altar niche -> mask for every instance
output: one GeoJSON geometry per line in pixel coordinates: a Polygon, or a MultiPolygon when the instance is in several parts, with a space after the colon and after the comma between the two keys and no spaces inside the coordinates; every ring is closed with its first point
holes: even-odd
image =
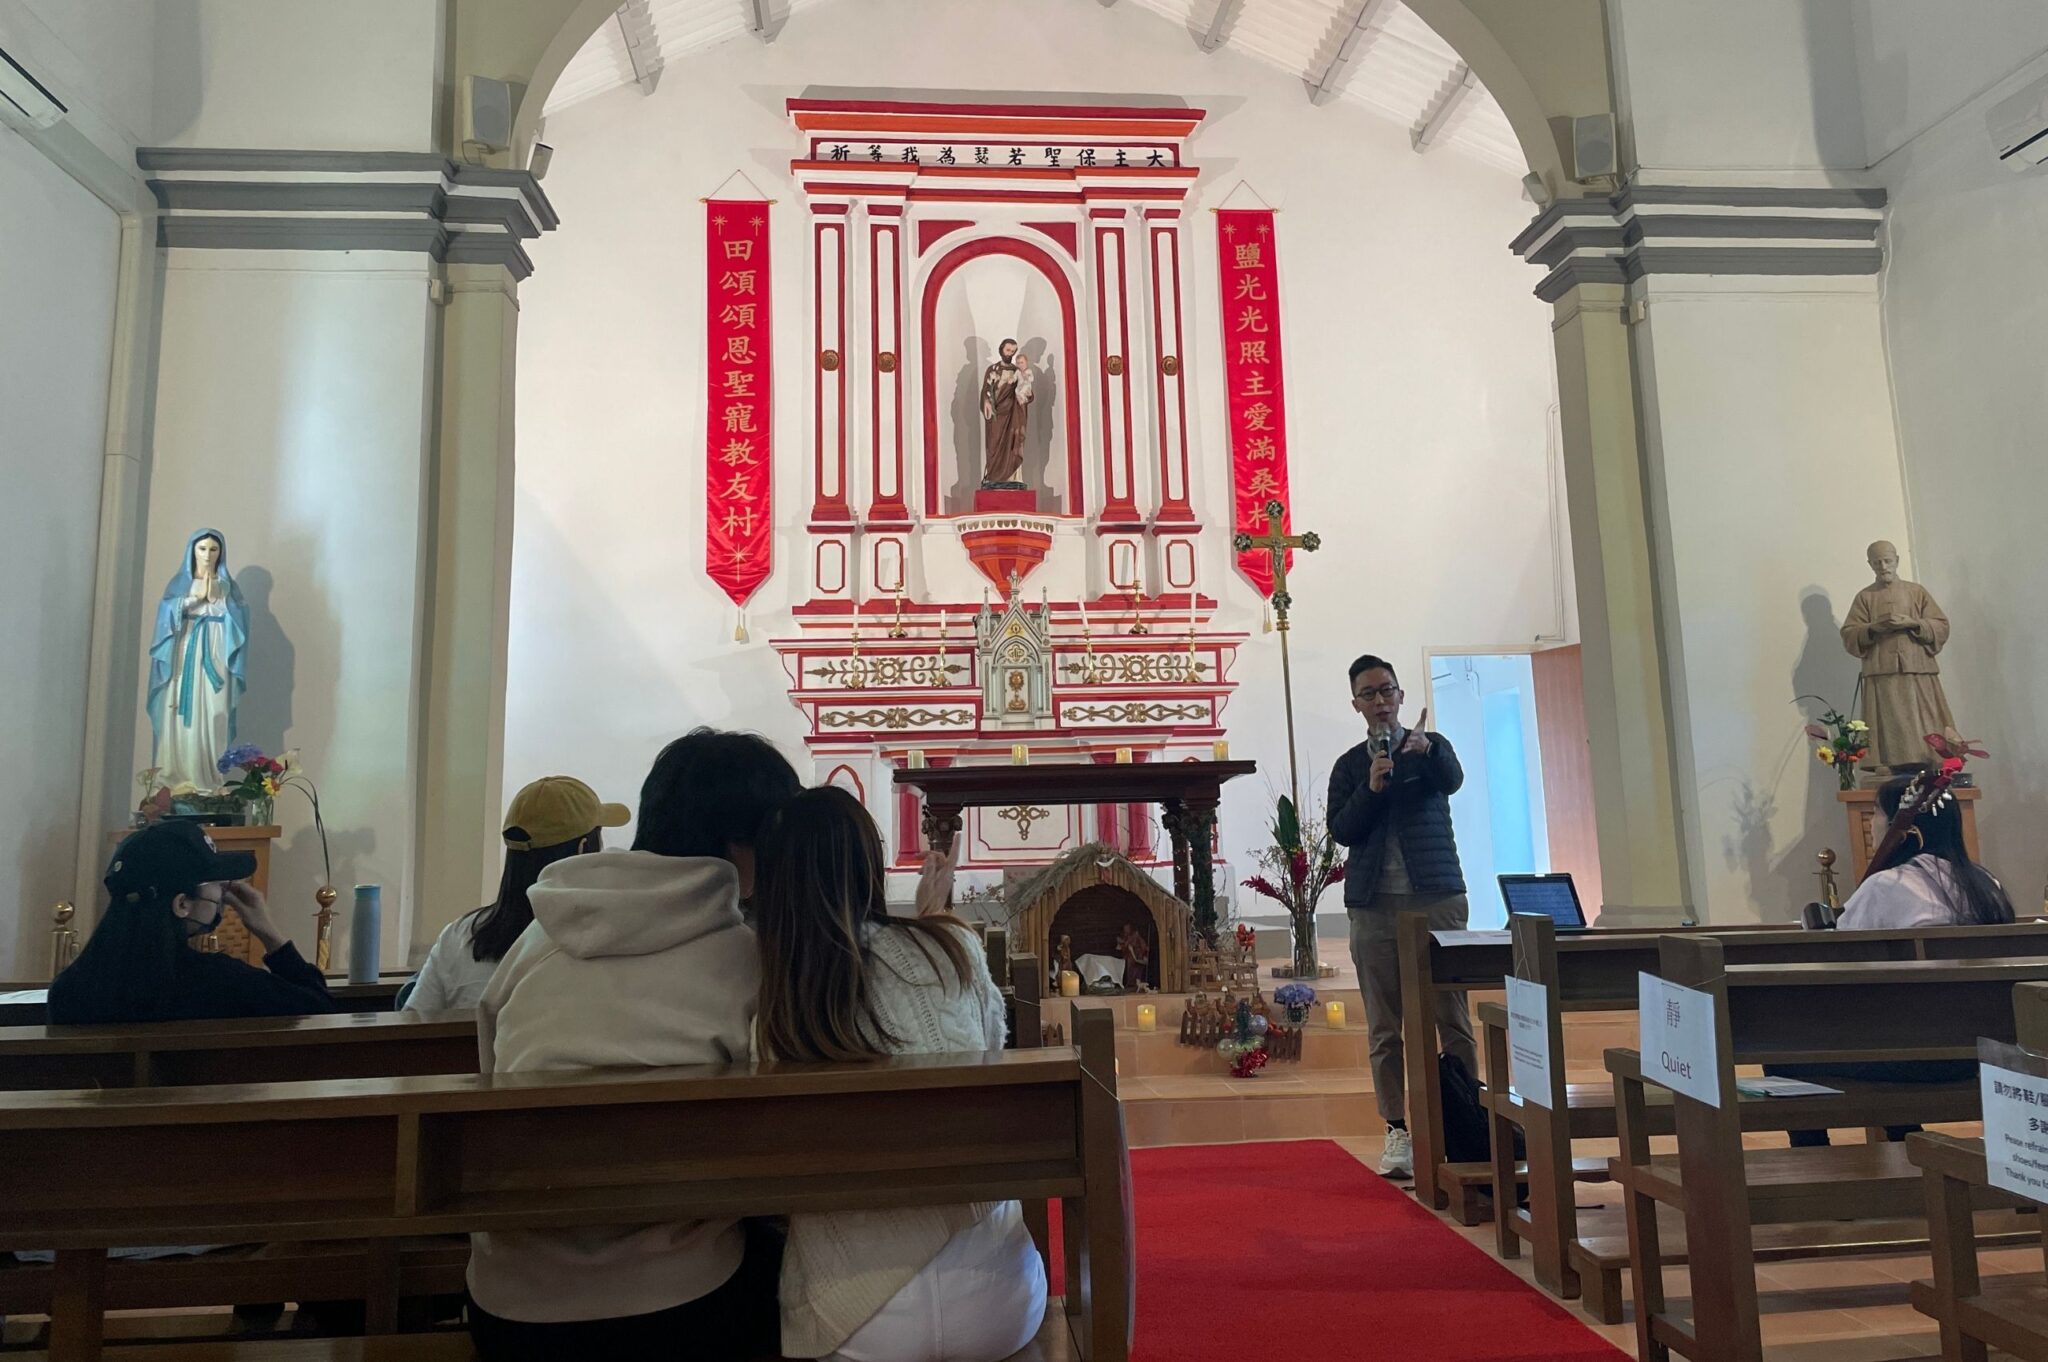
{"type": "MultiPolygon", "coordinates": [[[[923,850],[919,790],[891,785],[896,774],[980,766],[1176,766],[1227,752],[1224,715],[1240,633],[1210,627],[1222,586],[1203,572],[1203,526],[1191,498],[1187,331],[1183,304],[1186,200],[1199,176],[1186,151],[1205,114],[1172,96],[1139,95],[1092,104],[797,98],[786,105],[799,145],[790,165],[812,241],[803,258],[811,361],[802,436],[810,515],[784,524],[809,567],[809,597],[793,608],[798,634],[775,640],[818,774],[855,780],[898,853],[891,894],[904,899],[923,850]]],[[[1209,870],[1206,816],[1137,797],[979,804],[955,825],[963,870],[987,875],[1038,864],[1091,840],[1120,848],[1153,873],[1166,873],[1162,831],[1175,840],[1180,890],[1209,870]]],[[[1220,526],[1210,528],[1215,576],[1232,570],[1220,526]]]]}

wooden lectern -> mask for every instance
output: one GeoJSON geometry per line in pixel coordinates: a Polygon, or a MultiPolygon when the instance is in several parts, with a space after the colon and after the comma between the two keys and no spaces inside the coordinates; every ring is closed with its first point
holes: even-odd
{"type": "MultiPolygon", "coordinates": [[[[1845,807],[1848,819],[1849,840],[1852,862],[1852,888],[1863,879],[1877,844],[1878,791],[1874,789],[1853,789],[1838,792],[1837,798],[1845,807]]],[[[1955,787],[1950,792],[1958,802],[1966,851],[1972,861],[1981,861],[1974,804],[1981,798],[1981,789],[1974,787],[1955,787]]]]}

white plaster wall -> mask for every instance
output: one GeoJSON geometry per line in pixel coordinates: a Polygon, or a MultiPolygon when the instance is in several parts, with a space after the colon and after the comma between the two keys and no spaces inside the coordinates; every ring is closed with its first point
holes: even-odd
{"type": "MultiPolygon", "coordinates": [[[[2048,53],[2048,6],[2037,0],[1973,0],[1965,7],[1930,5],[1920,0],[1856,0],[1852,8],[1860,94],[1869,158],[1877,163],[1915,137],[1956,114],[1991,85],[2048,53]]],[[[1982,135],[1981,108],[1972,126],[1982,135]]]]}
{"type": "Polygon", "coordinates": [[[1695,900],[1708,921],[1783,919],[1813,896],[1814,855],[1825,845],[1846,850],[1846,824],[1835,800],[1835,776],[1813,760],[1801,727],[1819,711],[1794,699],[1812,693],[1848,711],[1859,668],[1838,639],[1841,616],[1869,577],[1863,551],[1876,538],[1907,542],[1905,510],[1872,282],[1754,281],[1655,285],[1636,338],[1644,392],[1653,540],[1657,544],[1678,743],[1676,771],[1695,900]]]}
{"type": "Polygon", "coordinates": [[[12,773],[0,790],[0,980],[44,978],[51,905],[71,896],[86,718],[83,681],[88,663],[118,249],[117,216],[11,131],[0,127],[0,318],[0,459],[9,491],[0,501],[0,538],[17,568],[15,588],[0,594],[0,747],[0,768],[12,773]]]}
{"type": "Polygon", "coordinates": [[[1674,3],[1669,0],[1610,0],[1610,19],[1618,45],[1616,65],[1630,115],[1638,164],[1654,179],[1675,171],[1707,176],[1792,170],[1861,169],[1867,164],[1850,7],[1835,0],[1718,0],[1712,4],[1674,3]]]}
{"type": "MultiPolygon", "coordinates": [[[[2004,81],[1995,80],[1998,64],[1980,68],[1991,85],[1877,167],[1891,195],[1884,314],[1914,531],[1915,569],[1950,616],[1955,632],[1943,656],[1944,685],[1960,727],[1995,754],[1980,770],[1983,850],[1987,865],[2004,880],[2022,914],[2039,901],[2048,865],[2048,636],[2041,627],[2040,597],[2048,585],[2048,539],[2041,524],[2048,493],[2040,404],[2041,356],[2048,351],[2048,313],[2037,281],[2043,241],[2048,241],[2048,170],[2008,171],[1996,162],[1984,130],[1984,108],[2048,72],[2048,60],[2038,56],[2004,81]]],[[[1905,46],[1916,62],[1946,27],[1930,13],[1923,42],[1905,46]]]]}
{"type": "Polygon", "coordinates": [[[158,6],[153,141],[168,146],[281,148],[299,150],[432,150],[434,100],[443,35],[443,4],[435,0],[184,0],[158,6]]]}
{"type": "MultiPolygon", "coordinates": [[[[419,610],[425,572],[426,425],[433,355],[425,257],[382,253],[323,255],[271,252],[179,251],[170,253],[164,282],[144,591],[136,644],[146,649],[155,605],[193,529],[208,524],[227,534],[230,566],[251,609],[247,691],[239,713],[239,737],[272,752],[297,747],[322,793],[336,887],[373,882],[384,886],[384,964],[403,963],[414,860],[417,687],[422,649],[419,610]]],[[[304,946],[312,940],[313,891],[322,883],[322,861],[307,805],[289,791],[277,807],[285,832],[270,876],[275,917],[304,946]]],[[[149,765],[150,726],[137,694],[135,767],[149,765]]],[[[337,966],[346,953],[346,931],[338,933],[337,966]]]]}
{"type": "Polygon", "coordinates": [[[786,165],[798,145],[782,102],[810,87],[1176,95],[1211,112],[1190,153],[1205,172],[1188,214],[1189,362],[1205,590],[1223,589],[1219,626],[1250,631],[1228,720],[1234,752],[1261,761],[1261,778],[1231,786],[1223,816],[1226,854],[1239,860],[1262,831],[1261,805],[1286,782],[1277,635],[1260,635],[1258,596],[1227,566],[1228,464],[1223,435],[1213,207],[1243,179],[1279,208],[1296,523],[1323,532],[1324,551],[1298,561],[1294,666],[1305,781],[1319,790],[1334,757],[1364,734],[1346,702],[1345,666],[1369,648],[1397,660],[1420,701],[1422,649],[1521,644],[1560,630],[1553,589],[1545,415],[1554,391],[1547,308],[1530,295],[1535,276],[1504,248],[1531,215],[1514,176],[1443,150],[1415,155],[1402,128],[1341,104],[1312,109],[1298,80],[1227,52],[1201,55],[1183,28],[1134,6],[1047,0],[993,43],[980,8],[927,0],[866,0],[804,8],[770,45],[740,39],[668,67],[652,97],[622,89],[551,116],[546,139],[557,148],[547,187],[565,225],[532,247],[539,273],[522,287],[518,481],[505,787],[567,769],[630,801],[659,743],[698,722],[756,728],[798,754],[802,732],[768,636],[792,632],[787,607],[806,593],[802,524],[808,505],[808,223],[786,165]],[[775,208],[778,569],[754,600],[750,644],[733,643],[734,612],[703,574],[702,208],[698,201],[739,168],[780,204],[775,208]]]}

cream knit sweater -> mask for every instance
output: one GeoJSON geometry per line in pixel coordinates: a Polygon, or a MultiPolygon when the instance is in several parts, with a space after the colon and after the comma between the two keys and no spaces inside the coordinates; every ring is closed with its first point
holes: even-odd
{"type": "MultiPolygon", "coordinates": [[[[792,1216],[780,1287],[783,1353],[792,1358],[820,1358],[834,1351],[931,1263],[954,1233],[992,1214],[995,1203],[881,1211],[792,1216]]],[[[870,927],[867,936],[872,963],[869,981],[881,1020],[899,1041],[893,1052],[907,1054],[971,1052],[1003,1048],[1006,1019],[1001,996],[988,972],[983,948],[970,931],[960,933],[971,968],[963,987],[934,943],[897,928],[870,927]]]]}

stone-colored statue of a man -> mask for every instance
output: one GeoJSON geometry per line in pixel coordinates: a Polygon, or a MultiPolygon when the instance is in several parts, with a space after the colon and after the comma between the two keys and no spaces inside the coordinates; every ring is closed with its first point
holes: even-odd
{"type": "Polygon", "coordinates": [[[1953,719],[1940,683],[1937,656],[1950,635],[1950,622],[1924,587],[1898,577],[1899,551],[1890,542],[1878,541],[1868,547],[1868,561],[1876,580],[1856,595],[1840,631],[1846,649],[1862,659],[1861,716],[1870,726],[1873,758],[1885,768],[1929,764],[1934,758],[1925,741],[1928,734],[1945,734],[1953,730],[1953,719]]]}

